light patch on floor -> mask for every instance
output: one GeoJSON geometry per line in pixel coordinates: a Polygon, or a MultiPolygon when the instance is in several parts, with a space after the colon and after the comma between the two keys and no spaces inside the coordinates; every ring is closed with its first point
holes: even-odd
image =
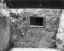
{"type": "Polygon", "coordinates": [[[62,51],[57,49],[56,49],[44,48],[14,48],[9,51],[62,51]]]}

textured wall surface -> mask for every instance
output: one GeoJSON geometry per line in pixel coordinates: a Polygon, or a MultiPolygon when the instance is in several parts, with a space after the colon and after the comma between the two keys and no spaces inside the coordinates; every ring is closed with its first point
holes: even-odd
{"type": "MultiPolygon", "coordinates": [[[[21,48],[28,47],[26,48],[30,47],[34,48],[35,46],[35,48],[40,47],[48,47],[53,48],[55,43],[55,37],[57,30],[59,22],[59,19],[61,14],[61,10],[59,9],[43,9],[38,11],[37,9],[30,9],[32,10],[28,9],[24,9],[23,12],[18,16],[20,17],[15,19],[18,19],[14,22],[11,21],[11,28],[12,40],[14,43],[16,47],[23,47],[21,48]],[[30,16],[34,15],[35,13],[37,17],[38,16],[45,18],[44,20],[45,20],[44,26],[42,27],[30,27],[30,16]],[[28,11],[27,12],[27,10],[28,10],[28,11]],[[12,32],[12,30],[13,30],[13,31],[12,32]]],[[[12,15],[14,15],[13,13],[12,15]]]]}
{"type": "Polygon", "coordinates": [[[17,9],[19,10],[15,9],[12,9],[6,8],[6,5],[2,5],[2,3],[0,3],[0,16],[6,16],[6,18],[4,17],[0,17],[0,48],[4,48],[2,49],[8,48],[5,46],[8,46],[9,40],[10,37],[10,43],[11,41],[13,45],[10,46],[25,48],[45,48],[43,47],[50,48],[56,48],[55,42],[56,44],[55,40],[56,42],[56,37],[57,31],[59,24],[59,19],[62,12],[62,10],[60,9],[17,9]],[[31,27],[30,22],[30,17],[32,16],[43,17],[44,19],[44,20],[43,23],[44,21],[42,28],[41,26],[33,27],[35,26],[31,27]]]}
{"type": "Polygon", "coordinates": [[[60,19],[58,31],[56,38],[57,41],[56,42],[57,48],[63,51],[64,51],[64,10],[62,10],[62,15],[61,13],[60,19]]]}
{"type": "Polygon", "coordinates": [[[9,37],[10,33],[10,27],[9,23],[10,23],[8,18],[0,16],[0,50],[2,50],[8,47],[5,46],[8,46],[10,35],[9,37]]]}

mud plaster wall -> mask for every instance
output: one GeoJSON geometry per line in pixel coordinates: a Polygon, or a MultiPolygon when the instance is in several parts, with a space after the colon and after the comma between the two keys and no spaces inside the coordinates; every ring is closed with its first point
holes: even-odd
{"type": "Polygon", "coordinates": [[[38,11],[35,9],[24,9],[23,13],[20,14],[19,18],[17,18],[15,19],[19,19],[14,22],[11,21],[11,40],[14,44],[15,48],[16,47],[29,48],[27,47],[31,48],[29,47],[33,48],[42,47],[54,48],[55,44],[55,35],[56,35],[59,22],[59,19],[61,14],[61,10],[59,9],[43,9],[38,11]],[[43,27],[30,27],[30,16],[34,15],[35,13],[36,15],[44,18],[44,22],[45,22],[43,27]],[[28,11],[27,12],[27,10],[28,10],[28,11]]]}

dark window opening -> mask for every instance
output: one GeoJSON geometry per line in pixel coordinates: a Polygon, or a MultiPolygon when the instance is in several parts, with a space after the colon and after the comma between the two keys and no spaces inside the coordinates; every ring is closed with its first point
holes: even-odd
{"type": "Polygon", "coordinates": [[[30,25],[37,26],[43,26],[43,17],[30,17],[30,25]]]}

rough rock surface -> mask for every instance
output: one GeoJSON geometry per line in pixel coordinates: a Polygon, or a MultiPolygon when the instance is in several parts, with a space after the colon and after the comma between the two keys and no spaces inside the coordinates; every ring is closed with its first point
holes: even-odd
{"type": "Polygon", "coordinates": [[[39,11],[35,11],[33,12],[27,11],[26,8],[22,15],[21,16],[20,14],[21,18],[16,18],[18,19],[14,22],[11,22],[11,29],[12,33],[11,31],[12,36],[12,40],[14,43],[16,48],[17,47],[23,47],[21,48],[28,47],[26,48],[30,47],[32,48],[36,47],[34,48],[41,47],[45,47],[54,48],[55,44],[55,37],[56,35],[59,22],[59,18],[61,14],[61,10],[59,9],[43,9],[39,11]],[[36,15],[41,16],[45,15],[44,16],[45,20],[45,26],[43,27],[30,27],[30,15],[35,13],[39,13],[36,15]]]}
{"type": "MultiPolygon", "coordinates": [[[[2,5],[0,2],[0,16],[5,16],[9,18],[10,18],[11,24],[10,22],[10,27],[8,28],[10,28],[10,32],[11,38],[10,36],[11,39],[10,40],[14,43],[14,47],[29,48],[41,48],[45,47],[50,48],[55,48],[56,44],[55,46],[55,42],[56,38],[55,39],[57,31],[59,25],[57,24],[59,24],[59,20],[61,13],[61,9],[23,9],[22,8],[23,12],[17,11],[19,12],[13,11],[13,13],[8,11],[12,11],[7,8],[6,9],[6,5],[2,5]],[[34,15],[33,16],[35,15],[41,17],[43,17],[45,21],[44,22],[43,24],[45,24],[41,27],[30,27],[30,16],[34,15]]],[[[2,34],[0,33],[0,43],[0,47],[6,47],[7,42],[8,44],[9,38],[8,40],[9,36],[9,30],[6,26],[5,23],[6,25],[5,20],[3,24],[3,22],[4,21],[0,20],[1,25],[0,26],[0,31],[1,33],[2,31],[2,34]],[[4,30],[1,29],[5,29],[5,26],[8,30],[8,35],[7,33],[4,30]],[[6,34],[7,35],[3,35],[5,34],[6,33],[6,34]],[[3,31],[5,32],[4,34],[3,31]],[[3,42],[2,40],[3,38],[3,42]],[[8,41],[5,41],[6,40],[8,41]]],[[[18,9],[13,9],[16,10],[18,9]]]]}
{"type": "Polygon", "coordinates": [[[56,36],[56,42],[57,48],[63,51],[64,51],[64,10],[62,10],[62,13],[60,17],[59,27],[58,28],[58,32],[56,36]]]}

